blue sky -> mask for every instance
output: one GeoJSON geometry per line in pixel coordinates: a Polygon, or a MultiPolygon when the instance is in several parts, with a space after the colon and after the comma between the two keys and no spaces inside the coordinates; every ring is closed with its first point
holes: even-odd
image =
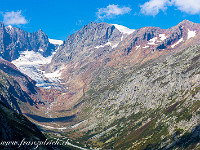
{"type": "Polygon", "coordinates": [[[180,22],[185,19],[198,23],[200,23],[200,0],[83,0],[85,1],[77,0],[8,0],[0,0],[0,21],[3,21],[6,25],[11,24],[14,26],[19,27],[29,32],[33,32],[41,29],[47,34],[49,38],[57,39],[66,40],[69,35],[75,32],[81,28],[85,25],[92,21],[97,22],[104,22],[123,25],[129,28],[133,29],[137,29],[146,26],[154,26],[162,28],[169,28],[176,25],[180,22]]]}

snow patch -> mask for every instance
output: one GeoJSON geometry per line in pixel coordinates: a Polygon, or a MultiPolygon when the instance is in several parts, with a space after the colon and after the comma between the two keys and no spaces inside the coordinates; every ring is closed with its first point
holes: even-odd
{"type": "Polygon", "coordinates": [[[121,40],[122,41],[124,37],[122,33],[121,40]]]}
{"type": "Polygon", "coordinates": [[[196,31],[190,31],[188,28],[188,38],[186,39],[189,39],[196,36],[196,31]]]}
{"type": "Polygon", "coordinates": [[[39,49],[39,51],[44,52],[44,50],[43,49],[39,49]]]}
{"type": "Polygon", "coordinates": [[[119,43],[115,43],[117,44],[114,44],[110,47],[115,48],[119,45],[119,43]]]}
{"type": "Polygon", "coordinates": [[[56,72],[48,73],[44,73],[44,76],[47,78],[56,80],[53,78],[60,78],[62,73],[61,70],[65,68],[63,67],[61,67],[61,68],[55,71],[56,72]]]}
{"type": "Polygon", "coordinates": [[[147,46],[141,47],[144,48],[149,48],[149,46],[145,45],[147,46]]]}
{"type": "Polygon", "coordinates": [[[99,48],[107,46],[111,46],[112,48],[116,48],[117,47],[119,43],[115,43],[107,42],[107,43],[103,45],[95,46],[94,48],[98,49],[99,48]]]}
{"type": "Polygon", "coordinates": [[[138,46],[136,46],[136,50],[141,47],[140,45],[138,46]]]}
{"type": "Polygon", "coordinates": [[[49,41],[51,44],[62,45],[63,43],[63,41],[61,40],[49,39],[49,41]]]}
{"type": "Polygon", "coordinates": [[[130,35],[131,34],[135,31],[134,29],[130,29],[124,26],[116,24],[111,24],[114,25],[121,33],[130,35]]]}
{"type": "Polygon", "coordinates": [[[183,39],[182,37],[178,42],[174,43],[171,47],[173,48],[184,40],[183,39]]]}
{"type": "Polygon", "coordinates": [[[49,126],[43,125],[36,122],[33,122],[39,126],[49,129],[53,129],[62,130],[69,129],[71,128],[64,127],[60,128],[49,126]]]}
{"type": "Polygon", "coordinates": [[[165,34],[159,34],[160,40],[163,41],[167,38],[166,37],[165,34]]]}
{"type": "Polygon", "coordinates": [[[148,41],[150,42],[146,44],[152,45],[156,45],[155,42],[156,42],[158,38],[156,37],[153,38],[148,41]]]}
{"type": "Polygon", "coordinates": [[[104,45],[106,46],[107,45],[111,46],[112,45],[111,42],[108,42],[104,45]]]}
{"type": "Polygon", "coordinates": [[[71,125],[71,129],[78,127],[79,125],[86,121],[87,120],[84,120],[80,122],[72,126],[71,125]]]}
{"type": "Polygon", "coordinates": [[[100,45],[95,47],[93,47],[97,49],[101,47],[104,47],[106,45],[100,45]]]}

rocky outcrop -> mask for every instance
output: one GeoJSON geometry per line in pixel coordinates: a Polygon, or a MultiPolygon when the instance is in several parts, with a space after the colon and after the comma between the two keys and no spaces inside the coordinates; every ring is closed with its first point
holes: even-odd
{"type": "Polygon", "coordinates": [[[32,50],[41,53],[44,57],[51,55],[51,54],[55,49],[55,45],[54,45],[50,43],[49,42],[47,35],[41,30],[40,30],[36,32],[30,33],[18,28],[11,26],[7,26],[5,27],[3,23],[0,23],[0,56],[4,59],[10,61],[11,61],[18,58],[19,56],[20,51],[32,50]]]}
{"type": "Polygon", "coordinates": [[[13,109],[19,113],[22,113],[21,109],[19,106],[20,103],[27,103],[33,106],[34,102],[30,96],[29,95],[28,91],[31,92],[36,93],[32,83],[26,79],[28,78],[24,76],[25,77],[20,78],[20,72],[15,70],[15,71],[10,68],[9,69],[6,65],[7,68],[0,70],[0,89],[1,101],[7,105],[9,107],[13,109]],[[16,74],[15,75],[16,77],[18,72],[18,76],[16,81],[12,76],[7,73],[6,74],[3,70],[5,69],[10,71],[8,72],[12,72],[16,74]],[[25,89],[23,92],[22,88],[26,88],[25,89]],[[21,83],[21,87],[20,85],[21,83]]]}
{"type": "MultiPolygon", "coordinates": [[[[188,35],[190,31],[195,32],[197,34],[199,33],[200,29],[200,25],[196,23],[191,22],[187,20],[185,20],[183,21],[176,26],[166,30],[164,33],[169,36],[167,37],[169,38],[167,38],[155,48],[158,50],[168,49],[172,49],[171,45],[177,42],[182,38],[183,39],[183,43],[180,44],[182,44],[186,41],[187,41],[189,37],[188,36],[190,35],[188,35]]],[[[187,45],[188,46],[184,45],[186,47],[193,45],[191,44],[195,44],[192,42],[193,43],[189,42],[191,43],[186,43],[187,45]]]]}
{"type": "Polygon", "coordinates": [[[94,51],[96,52],[94,53],[99,53],[99,49],[94,47],[96,47],[105,45],[107,47],[103,47],[108,50],[110,48],[108,48],[109,44],[108,42],[112,43],[113,42],[118,43],[121,39],[122,35],[120,31],[116,29],[114,25],[111,25],[107,23],[96,23],[92,22],[87,25],[86,25],[81,29],[77,32],[69,36],[68,38],[60,48],[55,55],[53,59],[53,63],[65,63],[72,59],[75,59],[78,55],[79,59],[83,59],[89,55],[94,51]],[[108,45],[106,45],[104,44],[108,44],[108,45]]]}
{"type": "Polygon", "coordinates": [[[147,49],[152,49],[152,47],[154,47],[156,43],[148,44],[152,38],[158,38],[155,40],[160,40],[159,37],[160,34],[164,32],[164,30],[156,27],[145,27],[137,30],[130,35],[122,41],[116,49],[119,51],[124,51],[123,55],[127,55],[132,51],[137,50],[136,46],[138,46],[138,48],[142,49],[142,47],[144,52],[147,49]],[[145,47],[147,48],[143,48],[144,47],[145,47]]]}
{"type": "Polygon", "coordinates": [[[9,75],[15,80],[17,81],[20,86],[23,90],[24,91],[29,94],[34,94],[37,92],[36,89],[35,85],[37,83],[29,77],[19,71],[15,65],[5,60],[1,59],[0,60],[0,70],[1,70],[5,73],[9,75]]]}
{"type": "Polygon", "coordinates": [[[20,72],[15,65],[10,62],[3,59],[0,59],[0,89],[1,101],[3,101],[6,105],[14,110],[19,113],[22,113],[24,109],[26,111],[28,110],[28,106],[32,106],[36,108],[37,108],[37,105],[42,103],[43,100],[38,91],[40,90],[35,86],[36,84],[36,82],[26,75],[20,72]]]}

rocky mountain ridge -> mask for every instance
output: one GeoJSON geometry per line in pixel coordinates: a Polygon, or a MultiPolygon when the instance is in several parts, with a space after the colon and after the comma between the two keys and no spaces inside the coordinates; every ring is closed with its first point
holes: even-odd
{"type": "Polygon", "coordinates": [[[46,57],[50,55],[51,55],[52,52],[55,51],[55,45],[50,43],[46,34],[40,29],[39,31],[31,33],[25,31],[19,28],[18,28],[11,26],[4,26],[4,24],[0,22],[0,46],[1,44],[0,51],[0,56],[4,59],[10,61],[17,59],[19,56],[20,51],[28,51],[33,50],[33,51],[41,53],[42,55],[46,57]]]}
{"type": "MultiPolygon", "coordinates": [[[[81,98],[90,87],[90,84],[97,84],[96,87],[101,88],[111,83],[113,78],[119,78],[125,70],[137,64],[141,64],[151,59],[154,59],[164,54],[169,54],[188,47],[195,44],[199,43],[199,35],[200,25],[186,20],[185,20],[176,26],[169,29],[161,29],[157,27],[146,27],[132,31],[130,34],[124,33],[117,29],[115,25],[104,23],[92,23],[85,25],[82,29],[70,36],[68,38],[60,47],[52,59],[50,64],[46,65],[43,69],[47,72],[52,72],[59,71],[60,73],[61,84],[68,88],[68,92],[66,94],[66,98],[70,101],[76,101],[81,98]],[[92,83],[94,78],[99,76],[107,77],[96,83],[92,83]]],[[[64,109],[66,109],[64,105],[64,109]]]]}

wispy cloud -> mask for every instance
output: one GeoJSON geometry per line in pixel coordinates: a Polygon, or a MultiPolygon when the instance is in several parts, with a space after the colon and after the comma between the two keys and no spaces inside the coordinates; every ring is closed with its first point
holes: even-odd
{"type": "Polygon", "coordinates": [[[190,14],[200,14],[200,1],[194,0],[151,0],[147,2],[146,1],[143,5],[139,6],[141,7],[141,12],[142,14],[155,16],[156,15],[161,11],[165,12],[169,6],[174,6],[181,11],[190,14]]]}
{"type": "Polygon", "coordinates": [[[165,11],[170,4],[170,1],[168,0],[151,0],[147,2],[140,6],[141,8],[141,13],[145,14],[146,15],[153,15],[153,16],[157,15],[160,11],[160,10],[165,11]]]}
{"type": "Polygon", "coordinates": [[[200,14],[200,1],[198,0],[173,0],[174,5],[180,10],[184,12],[190,14],[194,14],[192,15],[196,14],[200,14]]]}
{"type": "Polygon", "coordinates": [[[122,15],[130,12],[131,10],[131,8],[129,7],[124,7],[126,6],[121,7],[118,5],[111,4],[113,5],[109,5],[105,8],[99,8],[97,14],[98,19],[102,20],[106,18],[108,19],[112,18],[116,16],[122,15]]]}
{"type": "Polygon", "coordinates": [[[2,13],[3,17],[3,20],[4,24],[9,25],[16,25],[27,24],[28,22],[23,15],[22,16],[21,10],[19,11],[14,12],[16,11],[14,11],[2,13]]]}

